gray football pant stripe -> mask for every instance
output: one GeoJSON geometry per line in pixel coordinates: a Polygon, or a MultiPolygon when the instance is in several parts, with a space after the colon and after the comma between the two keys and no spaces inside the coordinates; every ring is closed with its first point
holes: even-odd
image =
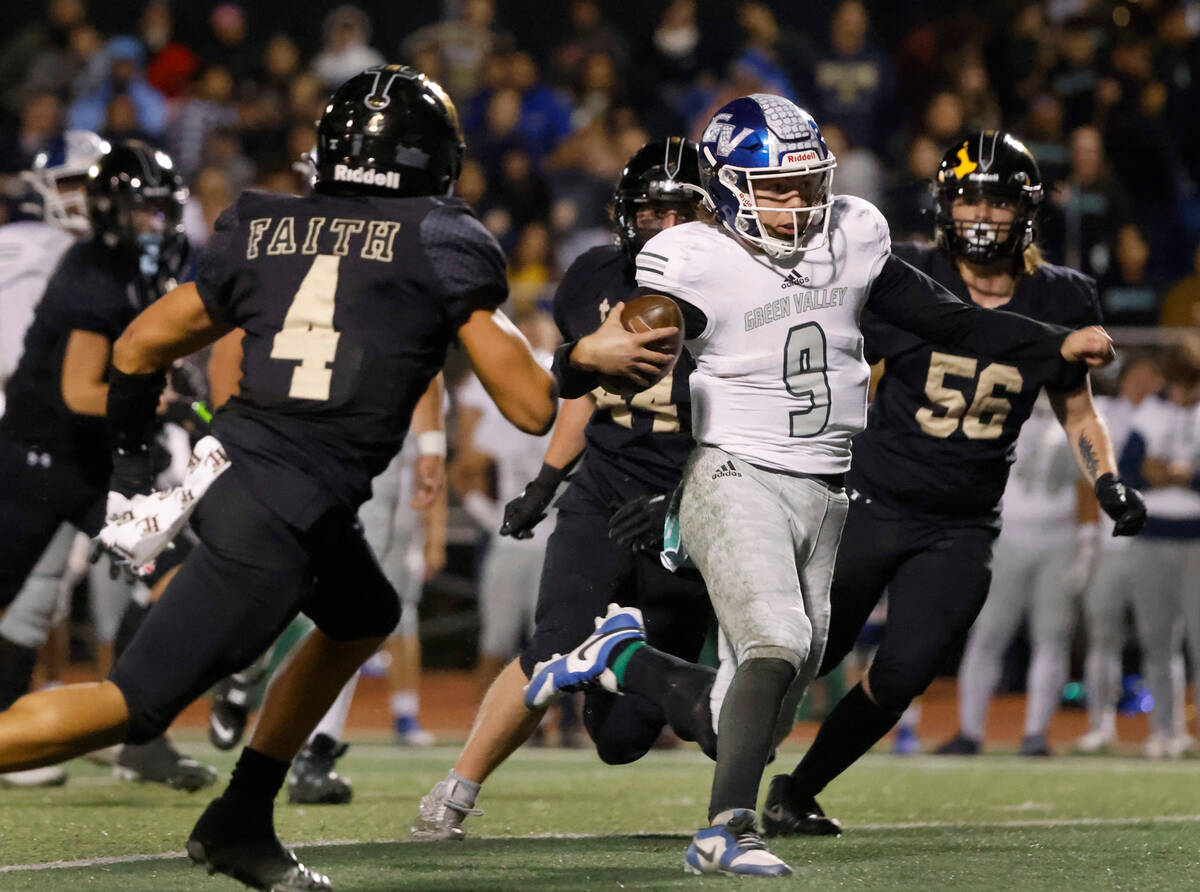
{"type": "Polygon", "coordinates": [[[543,533],[535,544],[493,536],[482,568],[479,589],[479,602],[481,629],[479,649],[482,653],[490,657],[509,658],[516,653],[523,639],[532,635],[541,574],[548,539],[543,533]]]}
{"type": "MultiPolygon", "coordinates": [[[[1114,659],[1118,661],[1122,637],[1119,631],[1126,604],[1132,605],[1142,657],[1142,673],[1155,705],[1150,721],[1152,731],[1165,735],[1180,734],[1184,725],[1182,710],[1183,688],[1180,654],[1185,628],[1194,665],[1200,660],[1200,541],[1135,539],[1127,548],[1105,554],[1085,603],[1092,648],[1099,651],[1088,658],[1094,672],[1111,676],[1114,659]]],[[[1120,690],[1104,692],[1112,704],[1120,690]]]]}

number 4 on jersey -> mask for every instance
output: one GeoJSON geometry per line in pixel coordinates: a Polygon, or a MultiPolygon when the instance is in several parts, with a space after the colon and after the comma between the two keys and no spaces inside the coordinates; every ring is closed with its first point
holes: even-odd
{"type": "Polygon", "coordinates": [[[282,327],[273,340],[271,355],[273,359],[299,361],[300,365],[293,370],[288,396],[292,398],[324,401],[329,399],[334,360],[340,336],[333,328],[333,324],[340,255],[317,255],[300,285],[284,319],[282,327]]]}

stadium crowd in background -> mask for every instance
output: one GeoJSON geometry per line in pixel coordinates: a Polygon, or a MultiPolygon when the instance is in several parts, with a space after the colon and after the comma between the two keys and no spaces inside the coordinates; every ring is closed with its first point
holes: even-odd
{"type": "Polygon", "coordinates": [[[313,143],[314,125],[330,89],[349,75],[381,60],[410,63],[445,85],[460,110],[469,150],[458,190],[508,251],[514,296],[520,303],[547,299],[562,271],[586,248],[609,239],[605,202],[626,158],[650,138],[685,132],[695,137],[713,111],[734,96],[759,91],[787,94],[816,115],[838,160],[837,190],[869,199],[885,211],[897,240],[930,233],[926,185],[947,142],[963,131],[1000,126],[1024,138],[1041,165],[1048,196],[1040,231],[1046,256],[1096,277],[1108,325],[1196,324],[1200,267],[1200,125],[1191,111],[1200,95],[1200,4],[1186,0],[1007,2],[993,4],[843,1],[815,3],[661,0],[637,10],[588,0],[534,7],[523,0],[447,0],[399,25],[381,4],[314,4],[320,27],[275,15],[277,4],[174,4],[160,0],[92,8],[83,0],[52,0],[36,18],[13,30],[0,51],[0,178],[7,220],[19,217],[22,197],[18,175],[67,128],[90,128],[109,138],[141,137],[170,150],[193,193],[187,229],[194,244],[203,244],[219,211],[247,185],[296,192],[305,182],[292,166],[313,143]]]}

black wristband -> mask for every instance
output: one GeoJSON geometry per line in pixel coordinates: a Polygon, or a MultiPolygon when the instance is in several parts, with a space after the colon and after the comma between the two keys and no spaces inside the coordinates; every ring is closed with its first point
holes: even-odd
{"type": "Polygon", "coordinates": [[[111,449],[129,453],[147,451],[157,426],[156,413],[159,399],[165,385],[165,373],[161,370],[146,374],[126,374],[114,367],[110,367],[106,415],[107,425],[111,449]]]}
{"type": "Polygon", "coordinates": [[[1097,478],[1094,485],[1094,492],[1098,497],[1103,489],[1106,489],[1118,482],[1116,476],[1111,473],[1106,473],[1097,478]]]}
{"type": "Polygon", "coordinates": [[[600,385],[596,375],[572,365],[570,361],[570,354],[577,345],[578,339],[561,345],[555,350],[551,371],[559,390],[560,396],[565,399],[573,399],[584,396],[600,385]]]}

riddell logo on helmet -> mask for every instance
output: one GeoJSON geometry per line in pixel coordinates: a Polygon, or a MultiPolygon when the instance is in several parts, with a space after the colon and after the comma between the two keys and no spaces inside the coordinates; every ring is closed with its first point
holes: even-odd
{"type": "Polygon", "coordinates": [[[783,160],[784,163],[800,163],[820,160],[818,152],[814,150],[804,150],[804,151],[785,153],[783,160]]]}
{"type": "Polygon", "coordinates": [[[399,189],[401,185],[401,177],[396,171],[383,172],[361,167],[351,168],[343,164],[339,164],[334,167],[333,180],[338,181],[367,184],[392,189],[399,189]]]}

